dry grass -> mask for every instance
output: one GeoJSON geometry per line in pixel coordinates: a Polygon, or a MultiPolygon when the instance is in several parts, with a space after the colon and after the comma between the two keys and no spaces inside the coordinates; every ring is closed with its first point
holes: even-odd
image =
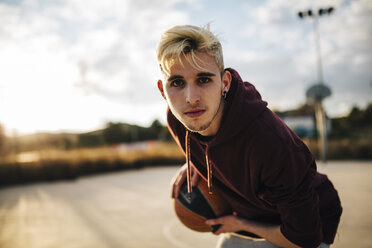
{"type": "Polygon", "coordinates": [[[104,160],[110,162],[119,161],[127,163],[132,163],[139,160],[159,158],[171,159],[173,160],[178,159],[182,159],[184,156],[178,146],[172,142],[162,142],[149,141],[145,142],[141,142],[130,144],[124,144],[104,147],[88,148],[82,148],[70,150],[66,150],[50,149],[24,152],[17,154],[10,155],[3,161],[6,163],[35,163],[49,161],[62,161],[77,164],[86,161],[100,161],[104,160]]]}
{"type": "MultiPolygon", "coordinates": [[[[372,160],[372,139],[365,137],[367,138],[349,139],[351,138],[336,139],[332,139],[328,140],[328,159],[333,160],[340,160],[344,159],[353,160],[372,160]]],[[[316,158],[319,158],[318,145],[317,140],[311,139],[313,140],[305,139],[304,141],[316,158]]]]}
{"type": "Polygon", "coordinates": [[[73,179],[83,175],[118,170],[140,168],[144,166],[152,165],[181,164],[184,160],[184,155],[174,142],[162,142],[148,141],[137,143],[95,148],[85,148],[70,150],[59,150],[53,149],[25,152],[18,154],[9,156],[0,163],[0,185],[6,185],[24,183],[45,180],[73,179]]]}
{"type": "MultiPolygon", "coordinates": [[[[126,144],[107,147],[91,148],[85,148],[70,150],[59,150],[53,149],[25,152],[3,158],[0,162],[0,185],[7,185],[25,183],[37,181],[48,181],[66,179],[74,179],[82,175],[128,169],[134,169],[146,166],[173,164],[180,164],[184,162],[184,155],[174,142],[159,142],[149,141],[130,144],[126,144]]],[[[366,139],[347,139],[329,140],[328,145],[328,160],[341,159],[368,160],[372,159],[372,139],[364,138],[366,139]]],[[[316,140],[304,140],[316,158],[319,158],[318,153],[318,146],[316,140]]]]}

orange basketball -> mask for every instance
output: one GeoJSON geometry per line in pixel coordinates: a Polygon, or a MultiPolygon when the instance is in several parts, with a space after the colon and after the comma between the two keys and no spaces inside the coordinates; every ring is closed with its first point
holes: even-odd
{"type": "Polygon", "coordinates": [[[231,214],[232,212],[231,208],[218,191],[214,187],[213,194],[209,194],[208,189],[207,183],[202,179],[200,179],[197,185],[192,189],[191,198],[188,198],[187,186],[186,179],[181,188],[179,195],[174,201],[174,206],[175,212],[180,221],[187,227],[193,230],[200,232],[207,232],[216,231],[220,225],[213,226],[209,226],[205,224],[205,220],[216,218],[220,216],[231,214]]]}

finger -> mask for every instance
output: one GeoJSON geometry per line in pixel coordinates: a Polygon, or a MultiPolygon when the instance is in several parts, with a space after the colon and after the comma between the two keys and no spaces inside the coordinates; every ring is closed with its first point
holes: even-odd
{"type": "Polygon", "coordinates": [[[185,174],[183,171],[181,172],[180,173],[176,179],[174,183],[176,185],[182,184],[186,175],[185,174]]]}
{"type": "Polygon", "coordinates": [[[177,184],[175,184],[173,190],[172,197],[174,198],[178,198],[179,193],[180,189],[180,186],[177,184]]]}
{"type": "Polygon", "coordinates": [[[178,183],[175,182],[172,187],[172,198],[177,198],[178,196],[179,190],[180,192],[180,187],[178,183]]]}
{"type": "Polygon", "coordinates": [[[208,225],[216,225],[220,224],[223,225],[227,223],[228,223],[231,218],[232,217],[228,215],[226,216],[219,217],[217,218],[205,220],[207,221],[205,223],[208,225]]]}
{"type": "Polygon", "coordinates": [[[185,181],[186,176],[187,175],[183,174],[176,183],[174,189],[174,194],[175,198],[177,198],[180,192],[181,187],[184,181],[185,181]]]}
{"type": "Polygon", "coordinates": [[[175,190],[176,184],[175,183],[176,179],[173,179],[171,185],[171,198],[175,198],[175,190]]]}
{"type": "Polygon", "coordinates": [[[181,167],[178,171],[173,177],[171,181],[171,185],[173,185],[178,181],[180,176],[181,176],[183,169],[184,171],[184,167],[185,166],[181,167]]]}
{"type": "Polygon", "coordinates": [[[172,188],[172,192],[171,197],[173,198],[177,198],[179,194],[180,190],[181,187],[186,177],[186,171],[182,168],[179,172],[173,183],[172,188]]]}
{"type": "Polygon", "coordinates": [[[172,185],[171,194],[171,198],[174,199],[175,197],[174,188],[174,184],[172,185]]]}
{"type": "Polygon", "coordinates": [[[221,224],[219,221],[219,219],[209,219],[204,222],[208,225],[214,225],[221,224]]]}
{"type": "Polygon", "coordinates": [[[217,230],[213,232],[215,235],[220,235],[218,234],[224,233],[223,226],[221,225],[217,230]]]}

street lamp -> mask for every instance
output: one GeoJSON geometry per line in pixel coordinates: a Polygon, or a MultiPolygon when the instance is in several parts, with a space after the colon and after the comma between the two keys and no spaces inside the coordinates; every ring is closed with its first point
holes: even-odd
{"type": "Polygon", "coordinates": [[[309,100],[314,102],[315,107],[316,125],[319,132],[320,139],[319,140],[320,157],[323,162],[326,162],[327,154],[327,139],[326,118],[325,111],[322,104],[323,99],[331,95],[331,89],[325,85],[324,86],[322,63],[321,57],[320,40],[319,30],[318,25],[319,25],[318,20],[320,16],[324,15],[328,15],[333,14],[334,10],[333,6],[328,8],[319,8],[317,12],[311,9],[304,11],[299,11],[298,14],[299,18],[303,19],[308,17],[313,19],[313,26],[314,38],[316,50],[317,74],[318,78],[318,82],[307,90],[306,95],[309,100]]]}

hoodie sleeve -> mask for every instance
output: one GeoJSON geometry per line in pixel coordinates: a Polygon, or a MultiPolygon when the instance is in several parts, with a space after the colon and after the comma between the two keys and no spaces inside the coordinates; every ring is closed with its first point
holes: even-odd
{"type": "Polygon", "coordinates": [[[302,247],[316,247],[322,242],[322,231],[319,210],[319,201],[318,196],[311,184],[312,178],[316,170],[314,162],[311,155],[300,149],[295,151],[286,151],[276,152],[277,155],[273,155],[263,167],[262,172],[263,191],[259,195],[260,198],[276,208],[280,216],[282,223],[280,229],[283,235],[292,242],[302,247]]]}

